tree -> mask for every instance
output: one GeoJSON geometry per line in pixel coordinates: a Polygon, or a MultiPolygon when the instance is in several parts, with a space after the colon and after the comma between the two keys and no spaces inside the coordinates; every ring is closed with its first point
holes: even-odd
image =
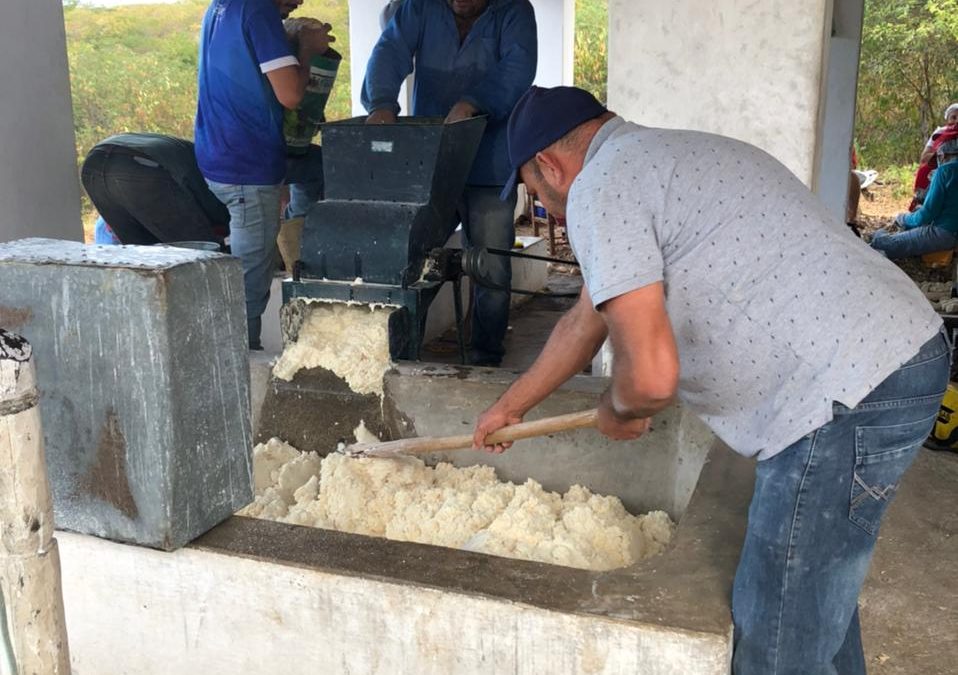
{"type": "Polygon", "coordinates": [[[866,0],[859,87],[857,137],[864,159],[871,165],[886,166],[912,163],[916,160],[924,141],[938,124],[944,108],[958,92],[958,0],[866,0]]]}

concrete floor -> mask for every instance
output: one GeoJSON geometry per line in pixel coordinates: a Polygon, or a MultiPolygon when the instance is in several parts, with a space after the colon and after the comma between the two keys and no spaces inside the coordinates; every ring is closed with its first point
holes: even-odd
{"type": "Polygon", "coordinates": [[[860,600],[864,643],[870,675],[944,675],[958,672],[958,522],[954,515],[958,502],[958,454],[923,450],[904,480],[901,490],[886,515],[869,576],[860,600]]]}
{"type": "MultiPolygon", "coordinates": [[[[923,450],[905,479],[899,494],[886,515],[869,576],[861,596],[861,610],[866,657],[870,675],[949,675],[958,671],[958,520],[953,516],[958,504],[958,454],[923,450]]],[[[506,343],[507,352],[503,368],[522,370],[532,363],[556,321],[574,300],[534,298],[514,313],[506,343]]],[[[453,334],[424,354],[424,360],[455,362],[457,354],[447,347],[456,340],[453,334]]],[[[549,289],[568,293],[581,285],[580,277],[550,276],[549,289]]]]}

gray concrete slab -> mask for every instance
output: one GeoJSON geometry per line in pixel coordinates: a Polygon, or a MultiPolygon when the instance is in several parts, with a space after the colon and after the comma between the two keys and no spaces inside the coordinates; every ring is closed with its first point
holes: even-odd
{"type": "Polygon", "coordinates": [[[238,259],[214,253],[165,247],[97,246],[47,239],[27,239],[0,245],[0,320],[33,344],[49,477],[53,489],[56,525],[78,532],[165,549],[178,548],[226,518],[252,499],[249,406],[249,363],[247,355],[242,273],[238,259]]]}

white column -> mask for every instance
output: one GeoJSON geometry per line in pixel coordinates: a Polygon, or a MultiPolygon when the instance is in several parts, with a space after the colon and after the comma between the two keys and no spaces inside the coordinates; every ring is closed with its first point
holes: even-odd
{"type": "Polygon", "coordinates": [[[814,188],[830,212],[844,220],[848,191],[848,173],[850,169],[849,151],[853,140],[864,4],[864,0],[833,0],[834,4],[823,88],[824,94],[817,151],[817,163],[814,188]]]}
{"type": "Polygon", "coordinates": [[[551,87],[572,84],[573,72],[574,30],[575,0],[531,0],[536,15],[538,46],[538,67],[534,84],[545,87],[551,87]]]}
{"type": "Polygon", "coordinates": [[[32,674],[67,675],[70,669],[60,578],[59,554],[53,534],[53,512],[51,495],[47,477],[34,368],[31,359],[31,347],[24,339],[0,329],[0,673],[22,675],[32,674]]]}
{"type": "Polygon", "coordinates": [[[62,6],[61,0],[1,0],[0,6],[0,168],[0,241],[37,236],[79,240],[82,236],[78,174],[62,6]]]}
{"type": "MultiPolygon", "coordinates": [[[[361,93],[367,64],[372,51],[381,34],[380,15],[388,0],[349,0],[350,67],[352,114],[356,116],[363,116],[367,114],[361,103],[361,93]]],[[[411,114],[412,75],[406,81],[400,91],[399,100],[402,116],[411,114]]]]}
{"type": "Polygon", "coordinates": [[[662,3],[654,0],[609,0],[609,106],[630,120],[649,125],[703,130],[741,139],[765,149],[785,164],[809,186],[814,182],[824,59],[831,26],[831,0],[769,0],[757,3],[752,0],[675,1],[662,3]]]}

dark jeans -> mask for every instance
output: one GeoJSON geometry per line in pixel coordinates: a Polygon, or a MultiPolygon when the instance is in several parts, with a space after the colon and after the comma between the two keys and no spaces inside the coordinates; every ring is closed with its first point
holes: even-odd
{"type": "MultiPolygon", "coordinates": [[[[515,240],[514,215],[517,196],[514,190],[511,198],[505,201],[500,200],[501,187],[467,186],[459,202],[457,215],[463,225],[464,247],[487,247],[511,250],[515,240]]],[[[469,359],[472,364],[498,366],[504,354],[503,342],[508,326],[511,293],[507,290],[496,290],[476,285],[473,292],[472,323],[469,359]]],[[[491,279],[497,286],[507,289],[511,288],[512,273],[510,259],[502,256],[489,256],[491,279]]]]}
{"type": "Polygon", "coordinates": [[[214,226],[193,195],[186,190],[161,166],[151,160],[137,156],[126,150],[107,146],[93,149],[84,163],[81,174],[82,183],[97,210],[123,244],[147,245],[188,240],[218,241],[214,226]]]}
{"type": "Polygon", "coordinates": [[[289,187],[289,202],[284,213],[284,219],[290,219],[304,217],[311,206],[324,197],[324,184],[322,150],[321,146],[313,144],[309,147],[306,154],[299,156],[288,156],[286,164],[286,183],[289,187]]]}
{"type": "Polygon", "coordinates": [[[759,462],[745,541],[733,588],[733,614],[735,630],[734,675],[865,675],[857,603],[859,593],[869,567],[881,520],[905,473],[934,424],[948,380],[950,352],[942,333],[922,347],[919,353],[890,376],[853,410],[835,402],[834,419],[772,458],[759,462]]]}

